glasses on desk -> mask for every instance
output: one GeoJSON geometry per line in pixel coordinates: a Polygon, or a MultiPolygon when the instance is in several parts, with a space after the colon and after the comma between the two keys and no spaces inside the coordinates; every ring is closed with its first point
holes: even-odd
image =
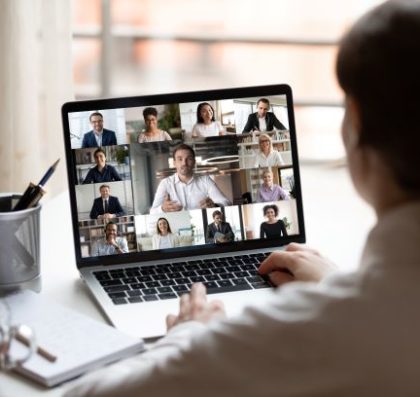
{"type": "Polygon", "coordinates": [[[12,313],[5,297],[4,299],[0,299],[0,370],[11,369],[22,364],[29,359],[36,350],[36,342],[34,333],[30,327],[24,324],[18,325],[12,325],[12,313]]]}

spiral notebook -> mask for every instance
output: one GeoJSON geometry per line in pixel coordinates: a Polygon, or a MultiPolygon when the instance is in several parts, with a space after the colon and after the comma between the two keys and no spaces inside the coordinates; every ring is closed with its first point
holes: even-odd
{"type": "MultiPolygon", "coordinates": [[[[32,328],[35,332],[37,344],[44,349],[58,358],[53,363],[40,354],[34,353],[29,360],[20,367],[16,368],[16,371],[33,380],[46,386],[53,386],[78,376],[86,372],[118,360],[128,357],[144,350],[144,345],[141,339],[130,337],[110,326],[99,322],[65,307],[51,302],[41,295],[28,290],[5,297],[11,309],[13,324],[25,324],[32,328]]],[[[17,342],[12,346],[12,354],[23,354],[26,348],[24,344],[17,342]]]]}

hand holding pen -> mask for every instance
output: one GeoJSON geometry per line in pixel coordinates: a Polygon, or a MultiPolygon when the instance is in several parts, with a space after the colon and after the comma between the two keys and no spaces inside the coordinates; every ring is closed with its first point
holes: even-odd
{"type": "Polygon", "coordinates": [[[54,172],[57,166],[60,159],[58,159],[47,171],[41,179],[37,186],[32,183],[30,183],[28,187],[23,194],[13,209],[13,211],[23,210],[26,209],[31,208],[37,205],[39,201],[45,193],[44,187],[47,182],[51,176],[54,172]]]}

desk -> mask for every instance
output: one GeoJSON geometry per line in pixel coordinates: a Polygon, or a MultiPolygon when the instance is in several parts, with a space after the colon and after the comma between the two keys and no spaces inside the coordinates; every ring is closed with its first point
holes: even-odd
{"type": "MultiPolygon", "coordinates": [[[[349,179],[346,169],[320,165],[314,166],[304,165],[301,169],[304,201],[304,210],[308,244],[317,248],[337,264],[344,272],[356,269],[367,233],[375,221],[374,215],[368,206],[357,197],[349,179]]],[[[41,212],[41,263],[43,288],[41,293],[54,301],[79,311],[99,321],[106,321],[91,299],[79,278],[75,263],[72,240],[70,209],[68,195],[66,191],[45,203],[41,212]]],[[[50,390],[38,386],[33,383],[13,374],[0,373],[0,397],[31,396],[60,396],[64,388],[60,387],[50,390]]]]}

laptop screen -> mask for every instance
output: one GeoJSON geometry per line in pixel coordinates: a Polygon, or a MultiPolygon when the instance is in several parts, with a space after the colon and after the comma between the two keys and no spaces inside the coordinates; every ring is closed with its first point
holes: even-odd
{"type": "Polygon", "coordinates": [[[292,97],[291,89],[286,85],[266,86],[74,102],[66,103],[62,109],[75,247],[78,266],[138,262],[159,259],[248,250],[281,246],[292,241],[305,241],[292,97]]]}

